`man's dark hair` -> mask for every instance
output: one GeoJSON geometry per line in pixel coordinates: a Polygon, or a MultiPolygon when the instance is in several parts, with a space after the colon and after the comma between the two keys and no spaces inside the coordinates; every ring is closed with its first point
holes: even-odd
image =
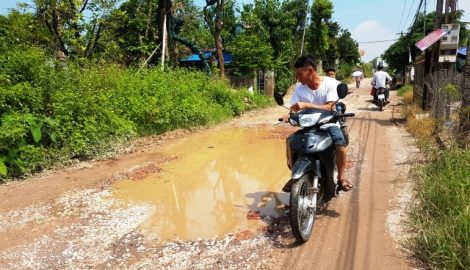
{"type": "Polygon", "coordinates": [[[313,56],[309,55],[305,55],[300,57],[295,61],[294,68],[302,68],[311,66],[315,71],[317,71],[317,67],[314,60],[313,56]]]}
{"type": "Polygon", "coordinates": [[[336,72],[336,69],[331,67],[330,67],[326,69],[326,73],[331,72],[336,72]]]}
{"type": "Polygon", "coordinates": [[[380,62],[377,67],[378,70],[383,70],[383,66],[382,62],[380,62]]]}

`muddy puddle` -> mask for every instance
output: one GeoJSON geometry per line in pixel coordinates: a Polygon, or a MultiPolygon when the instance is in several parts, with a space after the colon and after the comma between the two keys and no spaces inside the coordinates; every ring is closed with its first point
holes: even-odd
{"type": "Polygon", "coordinates": [[[156,158],[167,157],[171,161],[159,165],[162,170],[137,181],[128,180],[116,182],[113,187],[113,196],[130,203],[147,203],[153,206],[153,215],[143,224],[142,229],[147,233],[152,233],[163,241],[178,238],[185,240],[208,239],[248,230],[255,232],[267,224],[263,219],[257,219],[256,210],[266,220],[284,213],[284,205],[288,203],[288,195],[280,191],[290,173],[286,166],[284,139],[282,135],[273,128],[230,128],[228,129],[206,132],[184,138],[164,147],[156,154],[156,158]]]}

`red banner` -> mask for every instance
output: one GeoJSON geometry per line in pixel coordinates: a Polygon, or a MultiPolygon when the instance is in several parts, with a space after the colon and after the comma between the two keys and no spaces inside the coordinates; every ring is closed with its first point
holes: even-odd
{"type": "Polygon", "coordinates": [[[425,50],[436,42],[442,37],[447,34],[447,32],[441,29],[437,29],[435,30],[419,41],[415,44],[421,51],[424,51],[425,50]]]}

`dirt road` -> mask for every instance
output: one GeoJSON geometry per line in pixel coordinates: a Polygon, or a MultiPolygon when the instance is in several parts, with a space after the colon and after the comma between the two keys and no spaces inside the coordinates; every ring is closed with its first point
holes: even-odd
{"type": "MultiPolygon", "coordinates": [[[[249,113],[238,119],[214,128],[192,132],[178,131],[155,137],[138,140],[127,153],[113,159],[89,162],[78,162],[67,168],[43,173],[25,181],[9,183],[0,187],[0,269],[410,269],[409,265],[399,250],[397,242],[403,237],[399,224],[410,193],[407,180],[408,160],[413,150],[409,137],[391,121],[398,116],[395,100],[380,113],[369,101],[368,89],[358,89],[346,99],[349,112],[356,112],[356,117],[349,121],[351,144],[349,148],[348,176],[356,185],[355,189],[334,199],[317,220],[313,235],[309,242],[299,247],[294,245],[286,216],[288,195],[279,191],[290,174],[285,165],[284,140],[293,129],[284,125],[274,125],[275,120],[286,111],[279,107],[249,113]]],[[[362,85],[370,85],[366,79],[362,85]]]]}
{"type": "Polygon", "coordinates": [[[357,115],[348,122],[351,140],[349,150],[350,160],[355,164],[348,172],[349,178],[354,181],[357,188],[333,201],[326,213],[318,219],[313,236],[307,244],[284,251],[285,260],[279,269],[336,269],[410,269],[410,265],[399,251],[397,243],[402,235],[398,221],[405,203],[409,200],[410,192],[409,183],[406,176],[409,169],[407,163],[410,153],[417,151],[410,144],[410,138],[394,124],[394,119],[400,118],[397,109],[397,99],[392,91],[392,103],[381,112],[370,102],[369,90],[370,80],[365,80],[362,84],[364,88],[355,91],[346,101],[349,106],[357,115]]]}

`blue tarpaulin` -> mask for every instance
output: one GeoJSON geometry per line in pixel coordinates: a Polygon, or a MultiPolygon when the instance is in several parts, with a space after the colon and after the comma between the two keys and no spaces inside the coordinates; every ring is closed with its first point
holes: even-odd
{"type": "MultiPolygon", "coordinates": [[[[198,54],[192,54],[185,58],[179,60],[179,61],[184,63],[195,62],[200,62],[201,60],[198,54]]],[[[231,53],[225,51],[223,52],[224,62],[225,64],[229,64],[233,61],[233,57],[231,53]]],[[[212,56],[217,57],[216,52],[209,51],[205,51],[203,52],[205,59],[210,59],[212,56]]]]}
{"type": "Polygon", "coordinates": [[[466,55],[467,55],[467,48],[465,47],[461,47],[463,48],[459,48],[457,51],[457,54],[466,55]]]}

